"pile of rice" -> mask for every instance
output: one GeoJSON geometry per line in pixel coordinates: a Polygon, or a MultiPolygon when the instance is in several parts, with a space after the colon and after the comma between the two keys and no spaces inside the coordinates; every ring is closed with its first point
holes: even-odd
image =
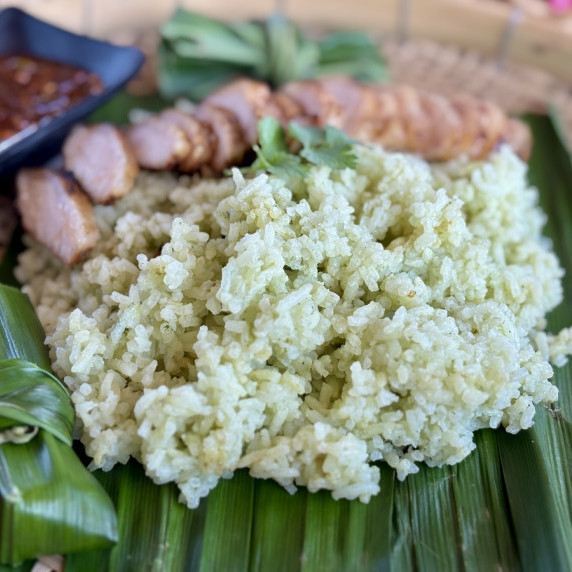
{"type": "Polygon", "coordinates": [[[388,463],[401,479],[417,471],[420,461],[432,466],[459,462],[473,451],[475,430],[503,425],[510,433],[532,426],[536,404],[557,399],[550,362],[560,365],[572,348],[570,330],[553,337],[545,332],[545,314],[562,300],[561,268],[541,230],[546,219],[537,205],[537,192],[526,183],[526,166],[506,147],[486,161],[430,165],[412,156],[358,146],[359,167],[338,171],[316,166],[304,181],[261,175],[246,181],[238,171],[228,180],[200,180],[163,173],[142,173],[134,192],[114,205],[96,208],[103,239],[84,263],[68,270],[30,239],[17,271],[46,329],[54,369],[69,387],[79,420],[80,435],[94,466],[106,470],[134,456],[156,483],[176,482],[187,505],[193,508],[223,478],[246,466],[254,477],[272,478],[292,492],[297,485],[332,490],[332,497],[367,500],[379,491],[379,459],[388,463]]]}

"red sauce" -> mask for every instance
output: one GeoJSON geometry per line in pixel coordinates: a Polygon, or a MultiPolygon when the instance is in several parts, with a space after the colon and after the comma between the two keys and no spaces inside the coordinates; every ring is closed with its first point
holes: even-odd
{"type": "Polygon", "coordinates": [[[0,141],[10,137],[28,126],[37,124],[44,120],[58,115],[91,95],[95,95],[103,90],[103,85],[98,75],[74,66],[55,62],[23,54],[0,55],[0,141]]]}

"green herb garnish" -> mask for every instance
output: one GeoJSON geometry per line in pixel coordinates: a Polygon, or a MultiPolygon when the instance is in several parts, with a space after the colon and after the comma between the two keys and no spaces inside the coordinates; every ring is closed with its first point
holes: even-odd
{"type": "Polygon", "coordinates": [[[303,126],[293,121],[289,127],[289,134],[297,139],[302,143],[303,147],[300,152],[300,156],[306,159],[309,163],[328,166],[334,169],[350,168],[355,169],[357,163],[357,159],[353,150],[353,146],[356,142],[352,139],[344,132],[329,125],[322,129],[315,127],[303,126]]]}
{"type": "Polygon", "coordinates": [[[184,95],[194,101],[199,101],[218,88],[239,76],[253,77],[267,82],[275,88],[289,81],[326,75],[339,74],[347,75],[363,81],[383,81],[387,80],[386,66],[378,47],[366,33],[347,31],[331,33],[318,41],[309,40],[294,23],[277,14],[264,21],[254,21],[226,24],[199,14],[180,9],[161,28],[161,41],[159,47],[158,83],[161,94],[169,99],[184,95]]]}
{"type": "Polygon", "coordinates": [[[323,129],[315,127],[305,126],[295,122],[289,124],[288,135],[299,142],[303,146],[297,155],[289,151],[286,139],[286,133],[277,119],[266,117],[258,122],[259,144],[253,147],[257,157],[250,167],[245,168],[242,172],[251,172],[266,171],[281,176],[297,176],[302,177],[306,175],[311,165],[320,165],[327,166],[333,169],[355,168],[357,161],[353,148],[355,142],[342,131],[330,126],[323,129]]]}

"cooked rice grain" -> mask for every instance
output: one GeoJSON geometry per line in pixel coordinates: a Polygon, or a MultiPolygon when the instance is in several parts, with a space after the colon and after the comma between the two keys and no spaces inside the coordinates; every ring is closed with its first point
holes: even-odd
{"type": "Polygon", "coordinates": [[[31,240],[17,271],[46,328],[54,368],[69,387],[78,414],[80,435],[94,466],[108,469],[135,456],[157,483],[176,481],[188,506],[193,508],[223,477],[244,466],[256,477],[272,478],[291,491],[298,485],[331,490],[334,497],[367,500],[379,491],[379,471],[373,461],[386,460],[403,480],[422,461],[432,466],[462,461],[473,449],[475,430],[502,425],[511,433],[531,426],[536,404],[557,399],[549,358],[561,365],[571,351],[572,337],[568,329],[557,336],[544,334],[545,314],[562,300],[561,268],[541,230],[546,218],[537,206],[537,191],[526,184],[526,166],[506,147],[484,162],[429,165],[411,156],[358,146],[359,166],[355,171],[314,168],[305,181],[287,181],[264,175],[245,181],[237,170],[232,181],[197,180],[165,174],[142,173],[134,192],[113,206],[96,207],[103,239],[84,264],[67,270],[31,240]]]}

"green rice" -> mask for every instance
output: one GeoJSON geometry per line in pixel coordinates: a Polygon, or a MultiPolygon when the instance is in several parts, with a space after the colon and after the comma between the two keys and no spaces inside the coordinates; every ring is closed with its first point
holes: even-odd
{"type": "Polygon", "coordinates": [[[545,315],[562,301],[561,268],[541,230],[546,219],[537,205],[537,191],[526,184],[526,166],[506,147],[486,161],[430,165],[413,156],[357,146],[358,168],[339,171],[315,167],[304,181],[261,175],[246,181],[238,171],[225,180],[203,180],[147,172],[140,175],[134,192],[114,205],[95,209],[103,240],[82,264],[68,270],[30,239],[17,271],[46,329],[54,370],[69,386],[79,421],[79,435],[95,468],[108,469],[134,456],[156,483],[177,482],[184,502],[192,508],[224,477],[245,466],[255,478],[272,478],[292,492],[299,485],[332,491],[332,497],[367,500],[379,492],[379,460],[387,461],[401,479],[417,471],[419,462],[434,466],[459,462],[473,451],[475,430],[503,425],[510,433],[532,426],[536,404],[557,400],[550,362],[561,365],[572,348],[568,329],[555,338],[545,332],[545,315]]]}

